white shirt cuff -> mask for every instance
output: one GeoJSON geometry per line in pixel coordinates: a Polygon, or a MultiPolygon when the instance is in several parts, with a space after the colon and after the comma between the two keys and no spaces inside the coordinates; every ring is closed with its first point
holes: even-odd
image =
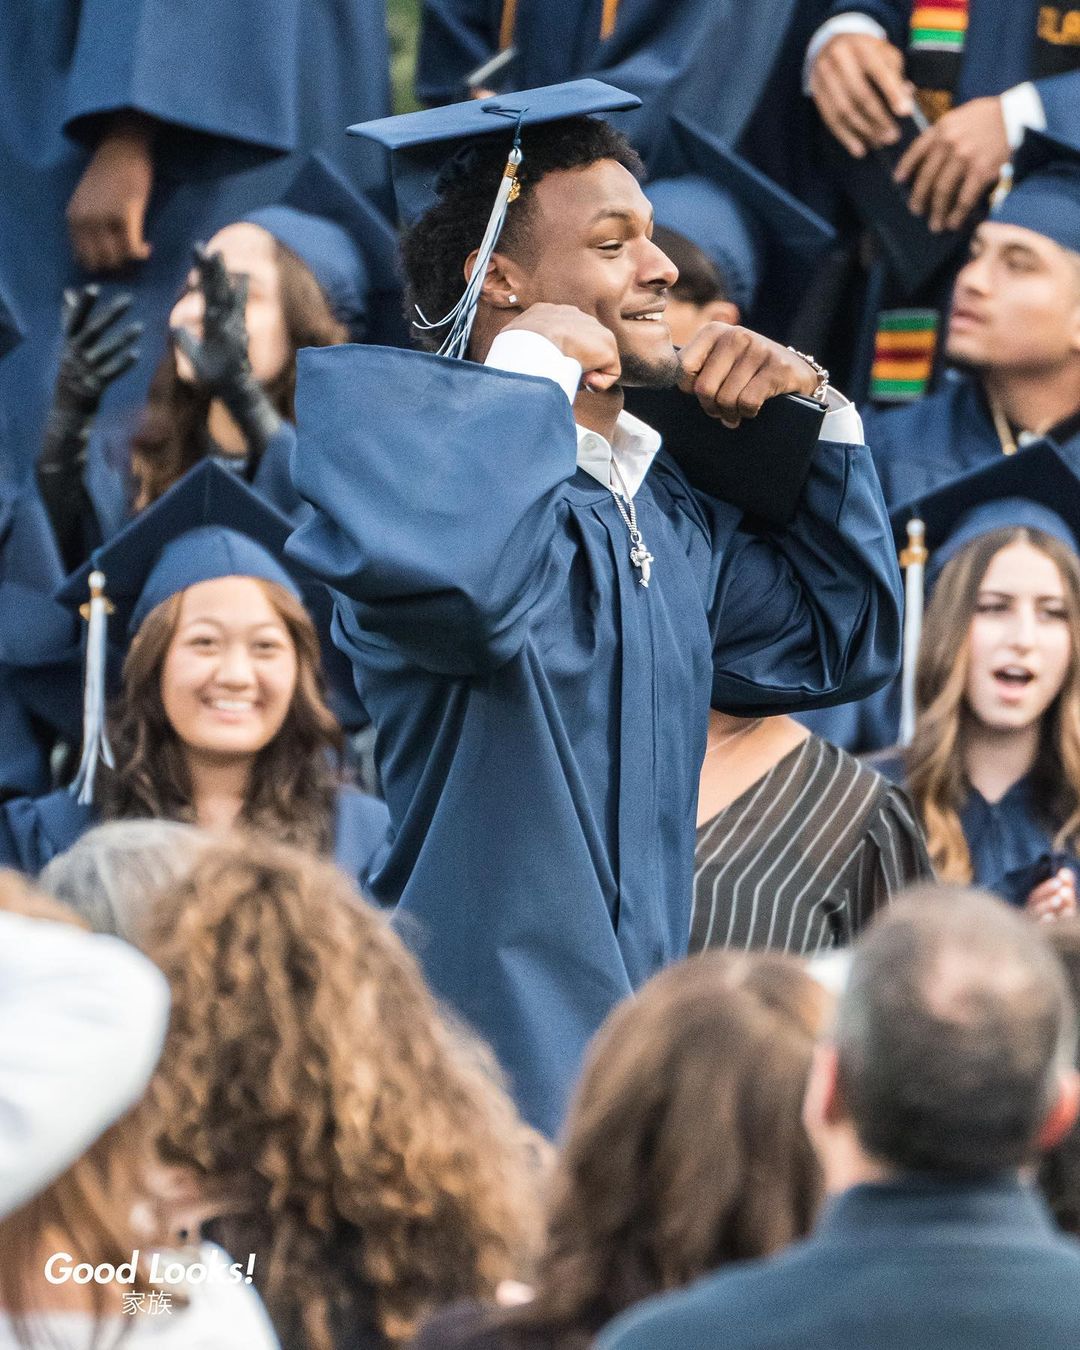
{"type": "Polygon", "coordinates": [[[1001,107],[1009,148],[1014,151],[1019,147],[1027,130],[1045,131],[1047,123],[1044,106],[1040,95],[1034,83],[1027,81],[1006,90],[1000,96],[1001,107]]]}
{"type": "Polygon", "coordinates": [[[810,95],[810,77],[818,56],[826,44],[835,36],[842,34],[863,34],[884,39],[888,38],[887,32],[877,20],[862,12],[853,11],[836,15],[821,25],[812,36],[806,50],[802,74],[803,94],[810,95]]]}
{"type": "Polygon", "coordinates": [[[561,387],[571,405],[576,397],[583,372],[582,367],[576,359],[564,355],[549,339],[538,333],[517,329],[498,333],[492,344],[484,364],[507,372],[549,378],[561,387]]]}
{"type": "Polygon", "coordinates": [[[826,414],[822,421],[819,433],[819,440],[843,444],[859,445],[864,443],[864,432],[860,415],[855,405],[830,385],[826,392],[826,414]]]}

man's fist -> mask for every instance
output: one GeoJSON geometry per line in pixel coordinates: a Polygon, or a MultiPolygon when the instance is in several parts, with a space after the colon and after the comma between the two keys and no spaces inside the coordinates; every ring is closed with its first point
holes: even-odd
{"type": "Polygon", "coordinates": [[[903,73],[903,54],[886,39],[860,33],[841,33],[829,40],[817,56],[810,75],[810,91],[821,116],[832,133],[854,157],[861,158],[868,150],[895,143],[900,135],[895,118],[910,115],[913,108],[913,92],[903,73]]]}
{"type": "Polygon", "coordinates": [[[726,426],[737,426],[743,417],[754,417],[767,399],[785,393],[814,394],[821,377],[805,360],[785,347],[747,329],[717,322],[706,325],[679,353],[680,374],[678,382],[681,389],[696,396],[705,412],[720,419],[726,426]]]}
{"type": "Polygon", "coordinates": [[[576,360],[583,367],[583,386],[594,392],[607,391],[619,381],[621,366],[616,339],[613,333],[596,319],[572,305],[536,303],[526,309],[507,324],[501,332],[521,330],[539,333],[553,343],[563,354],[576,360]]]}
{"type": "Polygon", "coordinates": [[[153,167],[150,124],[145,118],[126,116],[118,121],[99,143],[67,206],[67,219],[73,251],[80,265],[88,272],[113,271],[150,257],[151,247],[144,238],[145,217],[153,183],[153,167]]]}
{"type": "Polygon", "coordinates": [[[896,180],[902,183],[911,182],[910,206],[914,213],[927,216],[932,231],[959,229],[986,193],[996,182],[1010,154],[1000,97],[981,97],[950,110],[910,145],[896,169],[896,180]]]}

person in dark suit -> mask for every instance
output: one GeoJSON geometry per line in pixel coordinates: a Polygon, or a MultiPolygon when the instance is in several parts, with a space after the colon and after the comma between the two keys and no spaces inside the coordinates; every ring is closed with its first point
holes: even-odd
{"type": "Polygon", "coordinates": [[[1080,1245],[1059,1233],[1024,1171],[1037,1155],[1059,1142],[1075,1121],[1080,1081],[1072,1063],[1077,1031],[1062,968],[1036,926],[978,891],[929,888],[895,905],[858,944],[830,1043],[818,1047],[803,1112],[832,1197],[811,1237],[773,1258],[716,1274],[688,1291],[650,1301],[614,1322],[596,1343],[596,1350],[759,1350],[866,1350],[1021,1350],[1080,1344],[1080,1245]]]}

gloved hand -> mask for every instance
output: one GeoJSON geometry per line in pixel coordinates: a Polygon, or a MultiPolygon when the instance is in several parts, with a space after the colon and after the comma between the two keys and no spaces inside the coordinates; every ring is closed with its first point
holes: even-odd
{"type": "Polygon", "coordinates": [[[56,472],[70,466],[85,451],[89,430],[106,387],[130,368],[138,358],[137,342],[144,328],[138,321],[117,331],[116,325],[132,304],[132,296],[122,292],[98,309],[99,287],[90,285],[77,290],[65,290],[61,320],[64,344],[51,407],[47,419],[39,472],[56,472]]]}
{"type": "Polygon", "coordinates": [[[106,387],[130,368],[138,358],[138,341],[144,326],[137,321],[118,329],[119,322],[132,305],[132,295],[121,293],[99,308],[99,287],[91,285],[64,293],[61,324],[64,342],[52,403],[46,421],[42,449],[37,466],[38,485],[66,561],[78,555],[83,546],[75,540],[82,532],[80,521],[87,504],[82,479],[90,430],[106,387]]]}
{"type": "Polygon", "coordinates": [[[207,254],[204,246],[197,244],[194,250],[195,266],[204,300],[201,342],[185,328],[171,329],[174,347],[190,362],[196,382],[205,393],[221,400],[245,436],[252,452],[258,457],[281,427],[282,419],[253,375],[248,355],[248,338],[245,321],[248,281],[246,277],[230,278],[220,254],[207,254]]]}

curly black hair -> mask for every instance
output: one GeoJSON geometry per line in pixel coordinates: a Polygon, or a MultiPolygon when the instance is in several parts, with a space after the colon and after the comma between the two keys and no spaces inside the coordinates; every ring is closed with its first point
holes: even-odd
{"type": "MultiPolygon", "coordinates": [[[[417,307],[430,319],[439,319],[453,307],[464,288],[464,262],[481,241],[512,141],[512,126],[508,121],[506,136],[485,136],[449,163],[438,183],[438,201],[406,232],[401,248],[407,284],[406,317],[413,323],[417,307]]],[[[585,167],[601,160],[614,160],[640,179],[644,171],[640,158],[626,137],[604,121],[582,116],[563,119],[527,129],[523,137],[524,157],[519,171],[520,195],[509,209],[499,242],[500,251],[519,258],[526,256],[532,243],[530,206],[535,185],[552,171],[585,167]]],[[[422,331],[413,326],[419,343],[430,350],[438,349],[444,333],[422,331]]]]}

